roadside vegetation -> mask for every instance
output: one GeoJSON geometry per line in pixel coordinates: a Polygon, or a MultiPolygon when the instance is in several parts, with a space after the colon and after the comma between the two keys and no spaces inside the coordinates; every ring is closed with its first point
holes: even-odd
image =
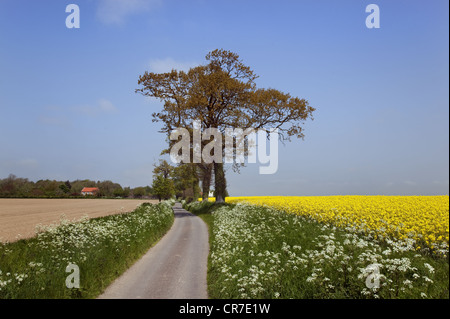
{"type": "Polygon", "coordinates": [[[379,298],[384,299],[411,298],[424,299],[449,298],[449,269],[448,256],[432,254],[426,251],[418,251],[409,240],[378,239],[356,227],[346,226],[340,227],[309,217],[291,214],[268,207],[245,204],[215,204],[211,202],[198,202],[185,205],[185,207],[205,220],[210,230],[210,254],[208,264],[208,290],[210,298],[279,298],[283,299],[322,298],[379,298]]]}
{"type": "Polygon", "coordinates": [[[11,243],[0,243],[0,299],[49,298],[95,298],[115,279],[119,276],[137,260],[169,230],[174,220],[171,201],[154,205],[145,203],[132,212],[91,219],[83,219],[79,221],[70,221],[62,219],[59,225],[51,226],[41,229],[36,237],[11,243]],[[66,279],[72,272],[66,272],[66,267],[70,264],[78,265],[80,273],[80,288],[66,288],[66,279]]]}

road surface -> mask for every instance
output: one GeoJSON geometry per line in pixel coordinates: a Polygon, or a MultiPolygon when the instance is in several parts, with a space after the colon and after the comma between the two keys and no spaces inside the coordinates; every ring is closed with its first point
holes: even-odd
{"type": "Polygon", "coordinates": [[[206,281],[207,261],[209,251],[208,236],[208,230],[206,224],[198,217],[181,208],[178,202],[173,208],[175,216],[174,224],[166,235],[137,262],[107,288],[103,294],[98,297],[102,299],[207,299],[207,285],[206,281]]]}

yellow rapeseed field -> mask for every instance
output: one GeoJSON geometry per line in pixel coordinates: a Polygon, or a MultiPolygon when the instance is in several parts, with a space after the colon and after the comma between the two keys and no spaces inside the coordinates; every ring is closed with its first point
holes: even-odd
{"type": "Polygon", "coordinates": [[[297,196],[293,197],[287,196],[265,196],[263,197],[230,197],[225,200],[230,203],[243,202],[271,207],[291,213],[312,218],[318,221],[332,224],[340,227],[355,226],[374,233],[377,237],[381,236],[400,239],[413,238],[418,245],[422,244],[432,248],[443,244],[448,246],[449,240],[449,196],[317,196],[305,197],[297,196]]]}

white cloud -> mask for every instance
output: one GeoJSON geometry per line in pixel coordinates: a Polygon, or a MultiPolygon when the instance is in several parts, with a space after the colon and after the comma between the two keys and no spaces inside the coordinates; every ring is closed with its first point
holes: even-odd
{"type": "Polygon", "coordinates": [[[169,72],[173,69],[180,71],[187,71],[191,68],[196,66],[200,64],[193,62],[184,62],[176,61],[168,56],[168,58],[162,59],[157,59],[151,60],[149,64],[150,70],[151,72],[158,73],[162,73],[169,72]]]}
{"type": "Polygon", "coordinates": [[[104,99],[100,99],[98,102],[98,106],[100,111],[106,112],[110,113],[111,111],[113,113],[118,111],[116,107],[108,100],[104,99]]]}
{"type": "Polygon", "coordinates": [[[109,25],[120,25],[124,23],[126,18],[131,15],[144,12],[149,10],[157,5],[158,5],[162,2],[159,0],[100,0],[97,10],[97,16],[102,23],[109,25]]]}
{"type": "Polygon", "coordinates": [[[104,98],[101,98],[94,103],[82,105],[70,106],[64,107],[52,106],[48,106],[44,108],[45,112],[38,117],[38,122],[43,125],[48,126],[58,126],[68,128],[72,126],[72,120],[75,115],[79,115],[93,117],[109,114],[114,114],[119,112],[118,108],[110,101],[104,98]]]}
{"type": "Polygon", "coordinates": [[[118,110],[109,100],[105,99],[101,98],[103,99],[98,100],[96,104],[90,105],[84,105],[73,107],[73,111],[84,114],[85,115],[92,116],[96,116],[101,114],[110,113],[114,113],[118,112],[118,110]]]}

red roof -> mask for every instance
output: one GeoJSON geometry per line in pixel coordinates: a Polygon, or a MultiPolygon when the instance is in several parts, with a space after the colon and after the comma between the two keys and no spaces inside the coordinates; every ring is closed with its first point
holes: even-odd
{"type": "Polygon", "coordinates": [[[95,187],[85,187],[80,191],[83,192],[92,192],[99,191],[99,188],[95,187]]]}

